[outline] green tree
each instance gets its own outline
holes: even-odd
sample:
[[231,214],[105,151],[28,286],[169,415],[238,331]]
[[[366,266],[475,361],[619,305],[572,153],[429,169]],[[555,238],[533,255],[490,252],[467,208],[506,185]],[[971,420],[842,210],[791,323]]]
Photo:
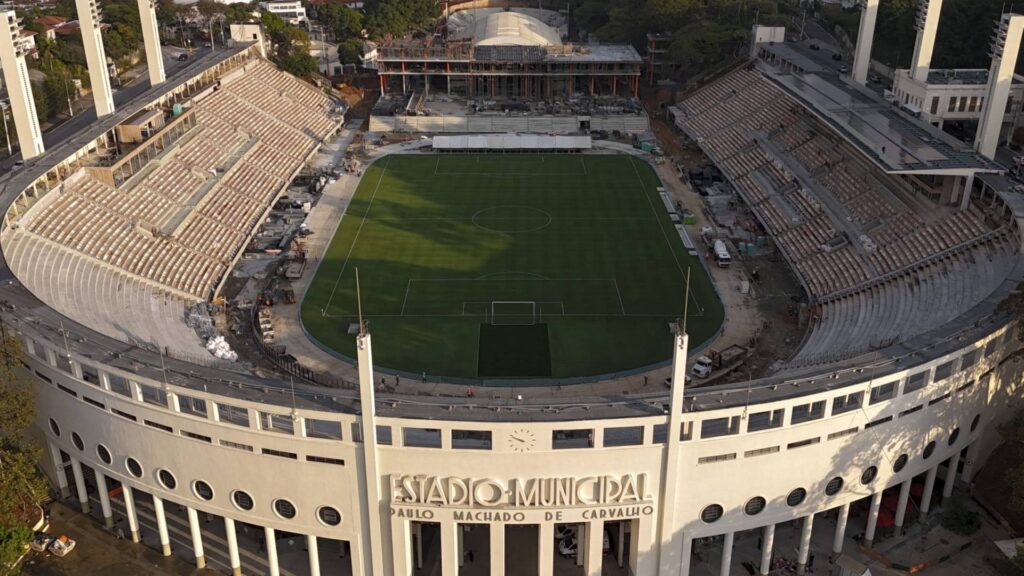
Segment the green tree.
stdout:
[[345,39],[360,37],[363,27],[363,17],[362,13],[342,4],[334,3],[328,3],[318,7],[317,18],[334,37],[339,42]]
[[386,36],[401,37],[414,31],[427,28],[433,23],[440,14],[440,5],[434,0],[368,0],[365,7],[366,13],[365,23],[371,38],[379,39]]
[[350,38],[343,41],[338,44],[338,55],[339,61],[343,64],[356,64],[361,61],[362,53],[362,41],[354,38]]

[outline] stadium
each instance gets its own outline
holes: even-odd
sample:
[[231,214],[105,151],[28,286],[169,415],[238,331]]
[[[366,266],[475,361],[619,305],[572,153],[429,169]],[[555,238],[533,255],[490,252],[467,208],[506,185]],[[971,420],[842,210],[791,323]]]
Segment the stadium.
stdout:
[[[681,173],[638,145],[594,136],[581,107],[490,117],[444,94],[445,115],[419,115],[433,100],[410,98],[413,108],[375,110],[368,133],[351,126],[335,98],[269,63],[258,26],[232,26],[232,43],[167,75],[151,54],[149,89],[114,100],[101,72],[93,83],[97,119],[72,137],[50,143],[32,123],[31,92],[12,71],[6,78],[26,165],[3,184],[1,325],[22,347],[25,378],[33,385],[44,470],[53,486],[97,521],[165,554],[231,574],[660,575],[775,573],[779,561],[804,574],[817,552],[839,560],[923,519],[971,480],[1001,442],[999,427],[1019,404],[1021,373],[1017,319],[1000,304],[1013,295],[1023,275],[1021,186],[1006,167],[1007,108],[1024,17],[1008,13],[1000,23],[974,146],[958,141],[914,112],[947,110],[946,103],[890,101],[865,86],[876,3],[868,1],[852,70],[805,43],[787,42],[785,29],[754,27],[749,58],[665,109],[680,138],[701,149],[709,165]],[[489,17],[470,37],[489,47],[555,46],[558,33]],[[927,82],[938,9],[922,18],[910,78]],[[25,65],[7,37],[18,30],[11,10],[0,37],[4,73]],[[602,119],[629,133],[646,130],[646,116],[615,110]],[[789,283],[777,296],[754,280],[771,272]],[[81,0],[78,12],[95,14],[95,4]],[[95,55],[104,62],[97,25]]]

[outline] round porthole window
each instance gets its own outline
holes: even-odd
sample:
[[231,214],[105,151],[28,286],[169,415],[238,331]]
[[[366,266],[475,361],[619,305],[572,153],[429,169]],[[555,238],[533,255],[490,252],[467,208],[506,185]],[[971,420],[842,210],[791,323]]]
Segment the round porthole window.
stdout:
[[174,490],[177,486],[177,482],[175,477],[172,473],[165,469],[161,469],[158,473],[158,477],[159,481],[166,489],[170,490]]
[[905,467],[907,463],[909,458],[907,454],[902,454],[893,462],[893,471],[897,473],[901,471]]
[[214,498],[214,492],[211,486],[207,482],[200,480],[196,480],[193,484],[193,491],[197,497],[208,502]]
[[828,496],[832,496],[838,493],[842,488],[844,484],[844,480],[838,476],[831,479],[826,485],[825,490],[825,494]]
[[704,508],[701,513],[700,517],[703,522],[710,524],[719,520],[722,516],[724,512],[723,507],[717,504],[713,504]]
[[933,454],[936,447],[935,441],[930,441],[926,446],[923,452],[923,457],[926,461]]
[[252,510],[254,506],[254,502],[250,494],[244,491],[237,490],[232,493],[232,502],[240,509],[246,511]]
[[77,432],[72,432],[71,439],[72,437],[72,442],[76,449],[80,451],[84,451],[84,442],[80,436]]
[[980,423],[980,414],[977,414],[973,419],[971,424],[970,427],[970,431],[973,432],[975,431]]
[[50,429],[54,435],[59,437],[61,435],[61,431],[59,426],[53,418],[51,418],[48,420]]
[[764,510],[766,506],[766,499],[762,497],[758,496],[747,501],[744,508],[744,512],[749,516],[755,516]]
[[341,522],[341,513],[336,509],[329,506],[322,506],[317,511],[317,515],[320,522],[328,526],[338,526]]
[[101,444],[99,444],[96,449],[97,455],[102,462],[107,465],[112,464],[112,456],[107,447]]
[[948,442],[948,446],[953,446],[958,439],[960,432],[960,428],[958,427],[951,432]]
[[793,507],[800,505],[804,501],[806,497],[806,490],[802,488],[797,488],[790,492],[788,496],[786,501],[788,506]]
[[131,475],[137,478],[142,478],[144,473],[141,465],[136,459],[129,457],[125,461],[126,468]]
[[296,514],[296,510],[294,506],[290,501],[283,499],[278,499],[273,502],[274,512],[280,517],[284,519],[293,519]]
[[861,478],[861,484],[867,485],[874,481],[877,475],[878,470],[876,466],[871,466],[863,471]]

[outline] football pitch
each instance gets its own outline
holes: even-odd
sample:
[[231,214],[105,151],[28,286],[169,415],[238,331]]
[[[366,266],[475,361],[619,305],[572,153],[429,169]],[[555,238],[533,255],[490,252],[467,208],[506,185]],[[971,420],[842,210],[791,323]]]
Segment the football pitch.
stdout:
[[723,308],[700,261],[686,252],[656,190],[660,183],[651,166],[629,156],[559,155],[395,155],[380,159],[367,169],[301,304],[304,328],[321,344],[349,357],[355,357],[355,341],[348,328],[357,321],[356,268],[359,272],[363,314],[374,337],[374,363],[383,368],[456,379],[585,377],[634,369],[668,360],[672,352],[669,325],[683,315],[686,274],[691,272],[688,323],[692,347],[712,337],[723,321]]

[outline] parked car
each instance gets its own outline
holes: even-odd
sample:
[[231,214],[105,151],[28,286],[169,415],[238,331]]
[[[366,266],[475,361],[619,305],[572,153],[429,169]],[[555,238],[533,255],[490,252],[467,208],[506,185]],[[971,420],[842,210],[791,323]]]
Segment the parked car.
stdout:
[[13,165],[11,169],[12,172],[17,171],[23,168],[25,164],[23,160],[17,160]]
[[177,56],[177,60],[180,62],[183,61],[187,61],[189,57],[187,53],[182,53]]
[[61,536],[52,541],[52,542],[49,546],[49,551],[56,556],[60,557],[64,557],[74,549],[77,542],[65,535],[61,535]]
[[54,537],[44,532],[36,532],[34,537],[30,544],[31,551],[42,552],[46,550],[54,540]]

